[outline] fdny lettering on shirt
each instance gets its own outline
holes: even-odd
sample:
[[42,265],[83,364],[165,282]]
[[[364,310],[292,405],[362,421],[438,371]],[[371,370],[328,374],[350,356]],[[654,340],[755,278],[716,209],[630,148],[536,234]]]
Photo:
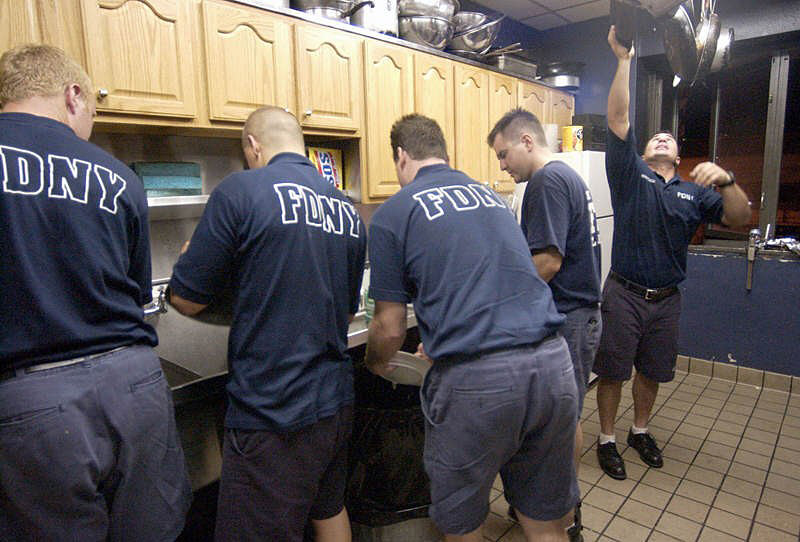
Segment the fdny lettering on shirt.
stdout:
[[86,205],[89,200],[90,187],[95,180],[100,189],[100,194],[97,204],[99,208],[112,214],[117,213],[117,200],[126,189],[126,180],[114,172],[102,166],[81,160],[52,154],[47,155],[46,159],[38,154],[28,150],[9,146],[0,145],[0,158],[3,193],[24,196],[36,196],[42,193],[47,182],[47,194],[48,198],[68,200]]
[[655,184],[656,181],[652,178],[647,175],[643,174],[641,174],[641,178],[647,181],[652,184]]
[[694,195],[678,191],[677,193],[676,191],[676,196],[681,199],[683,199],[689,201],[693,201],[694,199]]
[[360,221],[358,213],[354,206],[348,202],[336,198],[318,194],[309,188],[295,183],[287,182],[274,184],[274,189],[280,202],[281,207],[283,224],[296,224],[302,221],[308,226],[322,228],[324,232],[340,235],[348,234],[352,237],[359,238]]
[[492,207],[507,209],[506,204],[489,188],[480,184],[471,184],[463,185],[459,184],[422,190],[412,196],[423,209],[430,222],[444,215],[447,210],[453,210],[457,212],[464,212],[474,210],[480,207]]

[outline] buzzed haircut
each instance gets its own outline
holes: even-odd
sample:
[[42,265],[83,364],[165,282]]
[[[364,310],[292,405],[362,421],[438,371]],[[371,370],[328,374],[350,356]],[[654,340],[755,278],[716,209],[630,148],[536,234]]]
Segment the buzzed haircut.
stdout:
[[531,134],[538,145],[543,146],[547,146],[547,142],[542,125],[538,118],[532,113],[522,108],[516,108],[509,111],[500,118],[497,122],[487,137],[487,144],[492,147],[498,134],[502,134],[505,139],[513,141],[518,141],[522,134],[526,132]]
[[85,70],[62,50],[53,46],[37,44],[25,44],[6,51],[0,58],[0,108],[9,103],[17,102],[36,97],[51,97],[64,92],[66,88],[73,84],[79,84],[85,96],[94,96],[91,81]]
[[680,151],[680,147],[677,136],[673,134],[671,130],[668,129],[656,130],[645,142],[645,146],[656,136],[660,134],[666,134],[670,136],[676,143],[677,148],[678,146],[678,151]]
[[398,148],[402,148],[415,160],[422,160],[430,158],[438,158],[449,162],[445,140],[442,130],[435,120],[429,118],[419,114],[414,113],[402,117],[393,124],[390,134],[390,141],[394,160],[398,161]]
[[304,141],[302,129],[296,117],[283,108],[275,106],[264,106],[254,111],[249,115],[242,132],[243,145],[247,143],[247,136],[251,135],[263,145],[269,147],[281,149],[304,149]]

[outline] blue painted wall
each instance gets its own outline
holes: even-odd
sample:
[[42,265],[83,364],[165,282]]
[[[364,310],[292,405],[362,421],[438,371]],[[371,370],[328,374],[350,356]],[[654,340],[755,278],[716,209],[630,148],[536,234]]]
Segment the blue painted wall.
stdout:
[[729,356],[741,366],[800,376],[800,258],[759,258],[755,263],[753,287],[749,293],[745,289],[746,260],[742,254],[719,254],[705,252],[689,254],[687,264],[687,278],[681,286],[683,303],[680,326],[679,353],[713,361],[729,361]]

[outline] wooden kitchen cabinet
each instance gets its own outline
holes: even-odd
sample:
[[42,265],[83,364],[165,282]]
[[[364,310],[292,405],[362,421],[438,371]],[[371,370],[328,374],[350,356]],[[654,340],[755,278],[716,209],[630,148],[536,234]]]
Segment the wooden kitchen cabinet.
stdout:
[[5,0],[0,3],[0,54],[18,45],[26,43],[42,41],[38,6],[39,2],[35,0]]
[[364,72],[366,115],[365,132],[366,162],[366,185],[368,198],[386,198],[397,192],[399,188],[390,143],[390,133],[393,123],[402,116],[414,110],[414,70],[413,54],[409,49],[385,44],[375,41],[366,41],[365,46],[365,68]]
[[364,99],[362,82],[363,72],[361,37],[325,27],[299,23],[295,28],[295,52],[296,88],[298,119],[304,128],[334,131],[359,132],[362,121],[362,104]]
[[139,115],[194,118],[197,108],[195,93],[196,66],[192,44],[192,4],[188,1],[150,0],[81,0],[87,69],[98,93],[97,109],[101,112],[128,113]]
[[486,138],[494,125],[505,113],[517,107],[518,103],[518,95],[517,80],[511,77],[488,71],[489,87],[488,116],[488,127],[483,138],[484,152],[488,152],[489,175],[488,179],[492,188],[498,192],[513,192],[515,183],[512,177],[507,173],[501,170],[499,162],[494,151],[486,142]]
[[489,174],[489,154],[486,149],[486,140],[489,130],[489,117],[487,113],[489,94],[489,79],[487,71],[467,65],[457,64],[454,69],[455,83],[455,168],[465,173],[477,181],[482,182],[488,182]]
[[448,151],[452,155],[455,151],[454,88],[454,80],[453,63],[445,59],[422,53],[414,53],[414,111],[435,120],[443,131]]
[[293,74],[291,39],[291,25],[282,19],[267,16],[261,10],[224,2],[206,0],[202,6],[206,59],[207,85],[210,120],[244,121],[252,111],[263,105],[274,105],[294,111]]
[[549,91],[548,87],[534,83],[523,81],[518,81],[518,106],[531,112],[539,119],[540,123],[545,124],[549,122],[550,106]]
[[572,124],[572,117],[574,114],[574,97],[567,93],[551,89],[549,89],[550,113],[547,122],[559,125],[559,138],[560,136],[560,128],[564,126],[568,126]]

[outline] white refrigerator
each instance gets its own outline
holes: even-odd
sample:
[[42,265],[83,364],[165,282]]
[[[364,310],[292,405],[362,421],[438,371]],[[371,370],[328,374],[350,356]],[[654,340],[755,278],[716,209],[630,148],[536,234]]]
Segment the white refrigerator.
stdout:
[[[610,268],[614,220],[609,189],[605,169],[605,153],[596,151],[577,151],[577,152],[555,153],[556,159],[565,162],[578,172],[590,190],[596,214],[601,246],[601,285],[604,284]],[[516,185],[514,194],[511,199],[512,208],[519,222],[521,218],[521,204],[527,183],[520,183]]]

